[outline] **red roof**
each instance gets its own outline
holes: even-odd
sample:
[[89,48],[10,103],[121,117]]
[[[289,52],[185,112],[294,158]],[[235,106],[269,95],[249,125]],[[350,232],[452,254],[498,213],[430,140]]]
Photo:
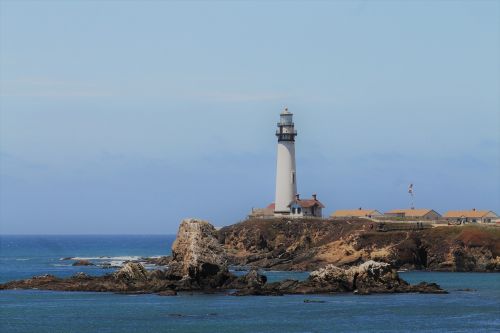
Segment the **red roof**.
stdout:
[[325,207],[321,202],[315,199],[297,199],[293,201],[295,202],[293,203],[297,203],[300,207],[305,208],[309,208],[315,206],[317,206],[323,208]]
[[275,203],[273,203],[269,204],[266,208],[267,209],[272,209],[274,212],[275,207]]

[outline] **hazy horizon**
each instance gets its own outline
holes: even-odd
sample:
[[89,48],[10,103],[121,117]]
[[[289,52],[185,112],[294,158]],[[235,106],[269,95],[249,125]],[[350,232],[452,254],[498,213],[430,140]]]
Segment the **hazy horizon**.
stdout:
[[282,109],[287,106],[292,113],[298,134],[296,143],[298,191],[303,198],[315,193],[325,205],[324,216],[338,209],[371,208],[383,211],[411,206],[406,187],[413,182],[416,208],[431,208],[443,214],[448,210],[475,208],[500,211],[500,2],[462,2],[236,2],[27,2],[1,1],[0,18],[0,234],[174,234],[182,218],[198,216],[222,227],[243,219],[253,207],[264,207],[274,200],[276,146],[275,127]]

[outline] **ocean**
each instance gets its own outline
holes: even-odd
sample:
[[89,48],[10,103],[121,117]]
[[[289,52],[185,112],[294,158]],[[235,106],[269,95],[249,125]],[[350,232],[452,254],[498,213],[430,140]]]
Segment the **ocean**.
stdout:
[[[466,273],[402,272],[400,276],[412,283],[425,281],[438,283],[451,293],[442,295],[399,294],[362,296],[349,294],[335,295],[246,296],[238,297],[216,294],[183,293],[173,297],[163,297],[155,295],[121,295],[110,293],[78,292],[62,292],[31,290],[18,290],[0,291],[0,332],[82,332],[335,332],[500,332],[500,273]],[[98,264],[118,265],[126,259],[148,256],[168,255],[175,236],[171,235],[97,236],[0,236],[0,282],[50,273],[59,276],[69,276],[81,271],[94,275],[110,273],[116,268],[103,268],[99,266],[71,266],[71,261],[61,259],[68,257],[76,257],[90,260]],[[271,272],[264,272],[271,281],[287,278],[303,279],[307,277],[305,272]],[[324,301],[322,303],[304,303],[304,299]]]

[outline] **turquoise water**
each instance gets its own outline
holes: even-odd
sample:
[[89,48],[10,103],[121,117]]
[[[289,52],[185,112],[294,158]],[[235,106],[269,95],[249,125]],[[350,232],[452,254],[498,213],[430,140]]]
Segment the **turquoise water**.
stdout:
[[[410,282],[434,281],[451,292],[446,295],[427,295],[411,294],[358,296],[349,294],[341,295],[328,295],[265,297],[261,296],[235,297],[221,294],[209,295],[186,293],[173,297],[162,297],[155,295],[118,295],[110,293],[56,292],[44,291],[0,291],[0,327],[2,332],[373,332],[500,332],[500,274],[407,272],[400,274]],[[117,257],[167,255],[174,236],[22,236],[1,236],[0,277],[1,281],[28,277],[49,272],[59,276],[68,276],[79,270],[102,274],[111,271],[95,267],[74,267],[59,258],[76,256],[94,258],[105,256],[110,258],[94,260],[112,260]],[[273,280],[289,277],[305,278],[306,274],[289,272],[265,272]],[[304,299],[321,300],[325,303],[304,303]],[[470,287],[474,291],[460,291]]]

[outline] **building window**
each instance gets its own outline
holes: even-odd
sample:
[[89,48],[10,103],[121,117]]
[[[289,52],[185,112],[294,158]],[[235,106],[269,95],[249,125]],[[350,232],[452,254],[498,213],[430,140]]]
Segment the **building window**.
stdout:
[[295,172],[293,170],[292,172],[292,184],[295,184],[296,178]]

